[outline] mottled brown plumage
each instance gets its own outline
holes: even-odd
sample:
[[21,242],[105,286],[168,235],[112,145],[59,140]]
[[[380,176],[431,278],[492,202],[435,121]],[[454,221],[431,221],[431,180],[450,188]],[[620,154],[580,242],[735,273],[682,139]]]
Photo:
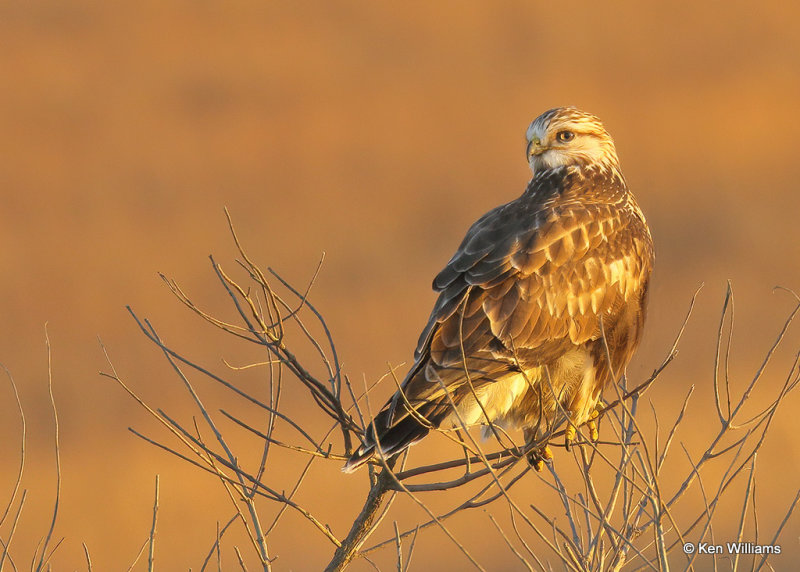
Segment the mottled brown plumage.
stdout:
[[[653,263],[653,247],[646,221],[622,177],[613,141],[596,117],[573,108],[557,108],[542,114],[528,128],[528,159],[534,175],[522,196],[485,214],[473,224],[453,257],[432,283],[439,296],[416,349],[414,364],[398,391],[378,414],[366,433],[364,443],[344,467],[353,470],[375,455],[379,442],[382,455],[393,456],[438,427],[493,423],[509,428],[523,428],[528,440],[544,439],[567,420],[573,428],[588,421],[598,404],[603,387],[625,370],[642,335],[648,283]],[[605,333],[611,364],[607,358],[601,332]]]

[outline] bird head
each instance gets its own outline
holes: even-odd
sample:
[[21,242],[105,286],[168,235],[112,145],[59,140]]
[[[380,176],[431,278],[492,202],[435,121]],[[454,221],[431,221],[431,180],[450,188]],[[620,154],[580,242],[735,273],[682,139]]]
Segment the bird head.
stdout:
[[613,140],[597,117],[573,107],[561,107],[547,111],[535,119],[529,126],[526,134],[527,144],[527,159],[534,176],[543,171],[561,166],[580,165],[595,165],[619,171],[619,162]]

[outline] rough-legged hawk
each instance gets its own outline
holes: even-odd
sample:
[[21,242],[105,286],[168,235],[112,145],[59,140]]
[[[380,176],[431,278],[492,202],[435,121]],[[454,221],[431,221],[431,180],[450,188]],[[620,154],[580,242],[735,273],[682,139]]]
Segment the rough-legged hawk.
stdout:
[[[527,130],[527,156],[533,176],[522,196],[483,215],[468,231],[458,250],[432,283],[439,296],[415,352],[415,362],[401,386],[368,427],[363,443],[343,468],[350,472],[378,454],[391,458],[428,434],[433,428],[493,423],[504,428],[522,428],[528,441],[545,442],[555,429],[564,427],[567,445],[574,439],[576,428],[589,421],[593,439],[597,432],[592,422],[603,388],[623,373],[642,335],[649,278],[654,260],[653,242],[645,218],[623,179],[613,140],[597,117],[571,107],[551,109],[534,120]],[[543,445],[528,457],[538,467],[551,454]]]

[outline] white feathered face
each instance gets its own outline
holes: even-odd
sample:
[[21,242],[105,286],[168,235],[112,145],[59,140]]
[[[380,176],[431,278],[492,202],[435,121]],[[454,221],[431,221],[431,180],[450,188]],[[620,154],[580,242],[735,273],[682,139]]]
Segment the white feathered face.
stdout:
[[619,169],[619,163],[613,141],[597,117],[572,107],[563,107],[549,110],[538,117],[531,123],[526,134],[528,163],[534,175],[542,171],[561,166],[594,164],[600,167]]

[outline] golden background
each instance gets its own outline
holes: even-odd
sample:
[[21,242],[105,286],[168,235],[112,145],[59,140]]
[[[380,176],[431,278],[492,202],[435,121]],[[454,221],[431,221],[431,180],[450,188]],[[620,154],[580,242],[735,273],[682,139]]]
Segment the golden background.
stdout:
[[[216,525],[233,514],[218,482],[130,435],[128,425],[163,438],[165,433],[99,371],[109,371],[97,338],[101,337],[122,376],[152,403],[191,418],[184,389],[126,312],[125,304],[151,319],[168,342],[207,365],[240,359],[224,340],[175,302],[156,274],[164,271],[211,311],[231,312],[206,255],[233,268],[234,251],[222,210],[227,205],[250,256],[301,286],[308,281],[323,250],[327,257],[311,298],[328,319],[347,373],[360,384],[409,359],[434,300],[429,284],[479,214],[520,194],[529,178],[523,134],[531,119],[553,106],[576,105],[601,117],[616,141],[624,172],[650,222],[658,253],[646,337],[628,376],[641,381],[664,358],[696,287],[705,283],[678,358],[648,397],[674,415],[691,383],[698,387],[688,415],[712,428],[711,378],[716,330],[728,278],[736,294],[735,373],[740,383],[752,375],[792,305],[791,295],[771,291],[775,284],[800,290],[798,135],[800,131],[800,15],[793,2],[656,3],[418,2],[60,2],[0,2],[0,268],[0,358],[16,379],[28,418],[27,501],[11,552],[23,568],[47,530],[55,492],[52,418],[48,403],[45,322],[52,345],[54,391],[60,417],[63,480],[54,570],[85,568],[82,541],[88,546],[96,570],[126,569],[149,534],[155,473],[162,475],[156,558],[162,569],[198,569],[213,540]],[[771,534],[799,485],[800,450],[793,394],[778,417],[759,460],[759,501],[765,533]],[[314,473],[303,498],[342,537],[366,490],[365,475],[343,476],[333,462]],[[333,551],[317,532],[291,517],[275,540],[278,569],[319,569]],[[19,424],[9,385],[0,380],[0,506],[7,502],[17,469]],[[454,528],[492,569],[514,569],[518,563],[478,510]],[[418,568],[461,569],[466,562],[438,531],[421,534],[414,558]],[[794,516],[784,533],[781,563],[800,562],[800,521]],[[778,367],[762,381],[774,393],[799,342],[791,330]],[[240,402],[200,382],[215,407],[238,408]],[[412,504],[396,508],[405,528],[422,518]],[[392,535],[389,521],[374,540]],[[695,435],[682,435],[690,450]],[[390,553],[380,565],[392,568]]]

